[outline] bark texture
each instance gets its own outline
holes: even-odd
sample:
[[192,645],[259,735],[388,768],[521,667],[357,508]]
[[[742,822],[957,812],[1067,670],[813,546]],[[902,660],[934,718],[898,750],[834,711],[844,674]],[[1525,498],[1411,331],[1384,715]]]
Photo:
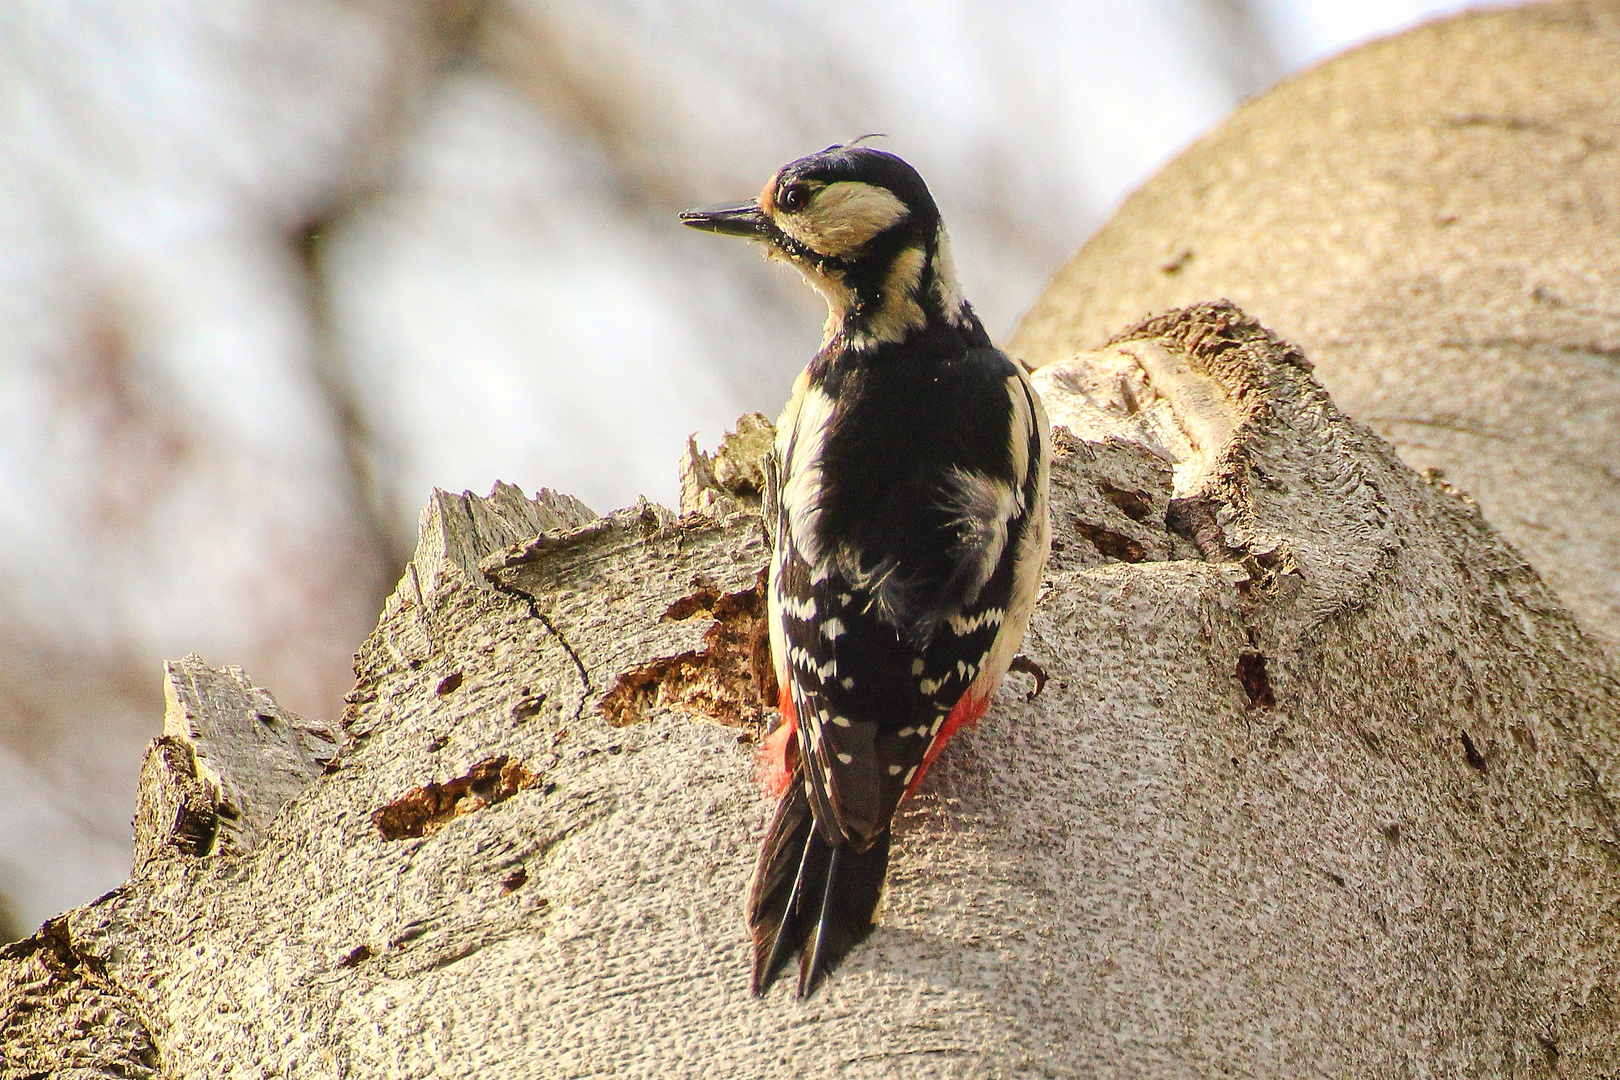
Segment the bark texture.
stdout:
[[[1147,322],[1108,348],[1038,374],[1060,431],[1054,497],[1060,544],[1025,649],[1045,680],[1013,678],[979,729],[957,740],[899,819],[885,923],[811,1000],[748,997],[741,895],[767,809],[750,776],[770,697],[759,592],[767,545],[744,481],[684,517],[646,503],[599,518],[570,498],[498,488],[489,499],[435,493],[410,567],[360,654],[338,752],[322,761],[320,730],[277,711],[238,674],[187,661],[170,669],[171,715],[144,782],[138,822],[144,858],[130,883],[0,952],[0,1054],[8,1075],[147,1076],[1126,1076],[1603,1076],[1620,1064],[1617,777],[1620,698],[1605,656],[1464,495],[1406,468],[1385,443],[1335,409],[1302,355],[1226,305],[1206,305]],[[232,844],[198,842],[197,806],[219,814],[230,791],[234,807],[280,807]],[[688,463],[687,487],[752,474],[744,461]]]
[[1150,313],[1223,295],[1306,351],[1339,405],[1388,439],[1415,468],[1437,468],[1478,498],[1488,517],[1548,580],[1587,628],[1614,646],[1620,636],[1620,278],[1620,4],[1610,0],[1564,0],[1444,20],[1340,56],[1252,101],[1144,185],[1069,263],[1022,323],[1009,347],[1034,365],[1063,360]]

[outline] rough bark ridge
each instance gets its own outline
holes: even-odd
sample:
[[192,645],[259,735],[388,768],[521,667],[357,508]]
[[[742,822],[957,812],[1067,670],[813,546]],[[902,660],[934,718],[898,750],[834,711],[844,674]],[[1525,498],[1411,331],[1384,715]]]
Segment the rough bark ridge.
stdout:
[[1008,348],[1037,366],[1065,359],[1152,312],[1223,296],[1307,351],[1336,402],[1386,438],[1415,469],[1437,468],[1479,500],[1490,522],[1520,549],[1593,634],[1620,643],[1620,273],[1620,1],[1563,0],[1447,19],[1337,57],[1246,104],[1142,187],[1064,268],[1021,324]]
[[1060,544],[1026,649],[1049,679],[1008,686],[979,730],[955,743],[900,820],[885,923],[814,999],[748,998],[740,897],[767,808],[751,782],[751,746],[769,707],[759,663],[758,587],[767,547],[741,488],[684,518],[646,503],[599,519],[566,497],[434,495],[412,564],[361,652],[338,754],[277,772],[279,808],[245,843],[203,845],[192,822],[236,789],[237,806],[270,805],[243,786],[263,755],[228,756],[247,739],[217,739],[202,770],[198,731],[299,729],[235,675],[184,662],[169,677],[192,722],[155,743],[143,794],[140,841],[149,856],[130,883],[0,953],[0,1055],[10,1076],[79,1069],[84,1076],[581,1076],[1602,1075],[1620,1062],[1620,959],[1611,928],[1619,880],[1617,689],[1602,653],[1462,495],[1408,471],[1386,444],[1337,412],[1301,355],[1225,305],[1207,305],[1156,320],[1039,377],[1062,434],[1055,486]]

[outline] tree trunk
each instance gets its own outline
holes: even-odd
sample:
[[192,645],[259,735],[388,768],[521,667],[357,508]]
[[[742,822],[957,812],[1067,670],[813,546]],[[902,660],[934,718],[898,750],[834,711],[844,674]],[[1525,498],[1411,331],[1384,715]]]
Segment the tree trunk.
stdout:
[[[1620,3],[1564,2],[1441,23],[1332,62],[1252,104],[1135,197],[1053,286],[1017,338],[1055,422],[1054,553],[1026,646],[1029,674],[1012,677],[979,729],[957,739],[899,818],[884,923],[811,1000],[749,998],[741,896],[767,812],[751,763],[774,700],[760,592],[767,547],[757,511],[769,425],[748,417],[714,459],[689,449],[681,516],[647,503],[600,518],[566,495],[433,495],[415,556],[356,660],[357,682],[340,725],[299,719],[237,671],[187,657],[167,669],[168,714],[141,776],[131,882],[0,951],[0,1077],[741,1076],[1609,1076],[1619,1075],[1620,693],[1603,641],[1615,642],[1613,426],[1615,110]],[[1527,561],[1495,535],[1472,500],[1339,412],[1304,355],[1409,458],[1464,480],[1599,636],[1588,638]],[[1103,343],[1137,313],[1227,293],[1297,339],[1304,354],[1222,303],[1171,312]]]
[[[899,818],[884,924],[812,999],[748,996],[741,895],[767,811],[750,760],[770,702],[759,586],[768,551],[746,480],[683,517],[646,504],[598,519],[564,496],[433,496],[413,562],[357,658],[358,681],[339,733],[280,712],[238,674],[187,660],[170,668],[170,712],[144,777],[135,878],[0,953],[0,1051],[12,1076],[583,1076],[1604,1075],[1620,1061],[1614,897],[1620,894],[1615,683],[1604,655],[1462,494],[1408,470],[1386,444],[1336,410],[1300,355],[1226,305],[1205,305],[1146,323],[1107,349],[1038,374],[1059,432],[1054,497],[1058,544],[1025,650],[1042,676],[1012,679],[979,729],[958,739]],[[752,476],[749,468],[703,461],[688,477]]]
[[1337,57],[1247,104],[1137,191],[1059,274],[1019,327],[1009,348],[1035,366],[1061,360],[1151,313],[1223,296],[1307,352],[1340,406],[1389,440],[1415,469],[1436,468],[1478,498],[1488,518],[1551,584],[1589,632],[1620,647],[1620,237],[1620,1],[1564,0],[1448,19]]

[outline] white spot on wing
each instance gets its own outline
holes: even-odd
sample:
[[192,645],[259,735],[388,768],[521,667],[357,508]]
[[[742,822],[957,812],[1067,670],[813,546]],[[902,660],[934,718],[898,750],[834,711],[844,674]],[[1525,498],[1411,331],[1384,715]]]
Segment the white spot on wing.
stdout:
[[846,628],[840,619],[836,618],[832,618],[823,623],[821,627],[821,632],[828,640],[835,640],[844,633]]
[[853,759],[851,754],[844,753],[838,753],[836,756],[839,762],[846,765],[851,764]]
[[958,636],[965,636],[986,625],[1000,625],[1005,615],[1004,609],[990,608],[970,617],[963,617],[955,614],[947,620],[952,632]]
[[816,616],[816,604],[814,598],[810,596],[805,596],[800,598],[783,597],[780,602],[781,612],[800,621],[808,621]]
[[889,775],[898,775],[902,770],[902,766],[897,764],[892,764],[888,766],[888,771]]

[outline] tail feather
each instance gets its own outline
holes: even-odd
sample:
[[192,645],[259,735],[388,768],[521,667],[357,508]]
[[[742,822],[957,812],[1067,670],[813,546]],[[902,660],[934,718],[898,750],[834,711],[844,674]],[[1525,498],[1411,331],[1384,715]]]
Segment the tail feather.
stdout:
[[808,897],[825,877],[831,851],[817,833],[802,782],[795,779],[780,800],[762,848],[749,895],[747,915],[755,952],[751,983],[753,994],[764,995],[790,957],[802,947],[812,927]]
[[791,785],[782,796],[764,841],[749,892],[747,914],[754,950],[751,987],[754,994],[763,996],[795,953],[800,953],[799,997],[808,996],[856,944],[870,934],[883,891],[889,855],[890,835],[886,828],[864,853],[846,844],[829,845],[816,828],[800,770],[796,769]]

